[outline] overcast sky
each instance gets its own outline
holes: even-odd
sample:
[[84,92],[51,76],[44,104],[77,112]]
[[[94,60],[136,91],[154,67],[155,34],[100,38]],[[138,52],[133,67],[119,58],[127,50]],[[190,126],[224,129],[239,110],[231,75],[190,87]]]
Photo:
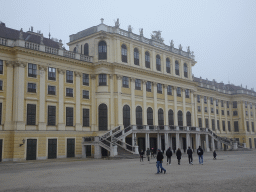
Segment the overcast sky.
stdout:
[[185,51],[188,45],[194,53],[197,64],[193,67],[192,72],[196,77],[208,78],[210,80],[215,79],[217,82],[232,83],[236,85],[241,85],[256,89],[255,83],[256,81],[256,0],[236,1],[238,0],[186,1],[180,0],[174,1],[168,0],[148,1],[131,0],[127,1],[107,0],[109,1],[93,0],[89,1],[83,0],[63,1],[65,0],[43,0],[39,1],[35,0],[0,0],[0,21],[5,22],[7,27],[19,30],[28,31],[32,25],[35,31],[40,30],[47,37],[50,29],[51,37],[62,39],[64,43],[69,43],[69,36],[87,28],[100,24],[100,19],[104,17],[104,23],[110,26],[114,26],[114,22],[118,17],[121,24],[120,28],[127,30],[129,25],[131,25],[134,33],[139,34],[139,28],[143,28],[145,37],[149,38],[152,31],[158,30],[162,31],[162,35],[165,44],[169,45],[169,41],[173,40],[177,49],[180,43]]

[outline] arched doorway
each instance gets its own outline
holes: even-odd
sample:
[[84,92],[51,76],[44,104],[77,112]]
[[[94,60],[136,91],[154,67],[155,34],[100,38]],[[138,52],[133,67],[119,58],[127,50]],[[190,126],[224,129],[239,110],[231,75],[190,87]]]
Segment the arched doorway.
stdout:
[[128,127],[130,124],[130,107],[128,105],[124,105],[123,110],[123,122],[124,128]]
[[98,119],[99,131],[103,131],[108,130],[108,124],[107,105],[105,104],[100,104],[98,108],[98,114],[99,118]]
[[142,108],[139,106],[137,106],[136,109],[136,124],[138,128],[138,129],[142,129],[143,128],[142,123]]

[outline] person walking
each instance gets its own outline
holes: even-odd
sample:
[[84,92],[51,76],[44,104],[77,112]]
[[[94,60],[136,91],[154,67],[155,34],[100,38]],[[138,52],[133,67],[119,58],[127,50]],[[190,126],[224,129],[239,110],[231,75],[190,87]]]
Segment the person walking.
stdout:
[[193,153],[190,147],[188,147],[187,154],[188,154],[189,164],[193,165],[193,159],[192,155]]
[[214,149],[213,155],[213,159],[216,160],[216,155],[217,157],[216,151]]
[[160,171],[159,168],[161,168],[161,173],[163,170],[165,175],[166,171],[167,170],[162,167],[163,158],[163,155],[161,151],[159,150],[161,149],[158,149],[157,158],[157,165],[156,163],[157,169],[157,173],[158,175]]
[[146,153],[148,160],[149,162],[150,160],[150,149],[148,147]]
[[143,150],[141,150],[140,155],[140,163],[142,161],[143,163],[143,157],[144,153]]
[[199,164],[203,165],[203,150],[200,145],[198,149],[197,148],[197,152],[199,159]]
[[151,159],[152,157],[155,158],[154,155],[154,148],[152,148],[151,151]]
[[[167,166],[169,164],[170,165],[171,165],[171,161],[172,151],[170,147],[169,147],[166,152],[167,160]],[[169,162],[170,163],[168,163],[168,162]]]
[[181,155],[182,157],[181,151],[178,147],[177,153],[176,151],[176,155],[178,160],[178,165],[180,165]]

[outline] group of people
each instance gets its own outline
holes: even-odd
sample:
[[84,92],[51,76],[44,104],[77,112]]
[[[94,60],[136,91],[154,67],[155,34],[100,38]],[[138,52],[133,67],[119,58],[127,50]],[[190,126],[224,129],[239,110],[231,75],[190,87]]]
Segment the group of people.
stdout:
[[[161,169],[161,174],[164,170],[164,174],[166,173],[166,169],[164,169],[162,165],[163,161],[163,154],[159,148],[157,151],[157,160],[156,164],[157,168],[157,174],[159,174]],[[197,154],[199,158],[199,164],[203,165],[203,156],[204,152],[200,145],[199,148],[197,150]],[[189,146],[187,150],[188,160],[190,165],[193,165],[193,152],[191,148]],[[171,165],[171,158],[173,154],[171,148],[169,147],[166,152],[167,161],[167,165]],[[178,165],[180,165],[180,162],[182,154],[180,149],[178,147],[178,149],[176,152],[177,159],[178,161]],[[149,147],[146,152],[147,158],[149,162],[150,160],[150,154],[152,159],[152,149],[150,152]],[[143,153],[144,155],[143,149],[140,153],[140,161],[143,161]],[[214,158],[215,160],[217,155],[215,150],[214,149],[213,156]]]

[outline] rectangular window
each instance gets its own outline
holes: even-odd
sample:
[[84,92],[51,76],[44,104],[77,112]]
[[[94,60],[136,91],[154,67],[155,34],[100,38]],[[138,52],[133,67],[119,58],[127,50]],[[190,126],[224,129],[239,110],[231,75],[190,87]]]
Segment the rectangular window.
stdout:
[[151,92],[151,82],[147,81],[146,86],[146,90],[147,92]]
[[27,104],[27,125],[35,125],[36,123],[36,105],[34,104]]
[[28,77],[37,77],[37,65],[35,64],[30,64],[29,62],[28,67]]
[[217,120],[217,128],[220,132],[219,121],[219,120]]
[[107,78],[106,74],[99,74],[99,86],[106,86],[107,84]]
[[56,68],[48,67],[48,80],[56,80]]
[[172,88],[169,84],[167,87],[167,93],[168,95],[172,95]]
[[249,121],[246,121],[247,132],[251,131],[249,129]]
[[230,114],[229,110],[228,112],[227,110],[227,116],[231,115]]
[[[252,130],[253,133],[254,131],[254,122],[251,122]],[[0,112],[1,112],[1,111],[0,110]],[[256,143],[255,142],[255,144],[256,144]]]
[[28,92],[36,93],[36,83],[28,83]]
[[66,82],[69,83],[73,83],[73,71],[71,71],[67,70],[66,73]]
[[139,79],[135,79],[135,89],[137,90],[141,90],[141,80]]
[[84,74],[83,72],[83,85],[89,86],[89,74]]
[[253,112],[251,110],[251,118],[253,116]]
[[158,83],[157,86],[157,93],[162,94],[162,84]]
[[221,107],[224,107],[224,102],[225,101],[221,100]]
[[252,103],[250,103],[250,109],[252,109]]
[[198,121],[199,127],[202,127],[202,119],[200,118],[198,118]]
[[216,120],[212,119],[212,130],[215,131],[215,121]]
[[56,106],[48,106],[48,125],[53,126],[57,125],[56,124]]
[[129,88],[129,78],[125,76],[123,76],[122,81],[123,87],[128,88]]
[[208,128],[209,128],[209,123],[207,117],[205,120],[205,127]]
[[231,132],[231,125],[229,120],[228,123],[228,131]]
[[233,116],[237,116],[238,114],[238,112],[237,111],[233,111]]
[[201,108],[202,107],[198,106],[198,112],[201,112]]
[[238,121],[234,121],[234,130],[235,132],[239,132]]
[[227,101],[227,108],[229,108],[229,101]]
[[245,108],[247,108],[247,101],[245,101]]
[[66,126],[73,126],[73,108],[71,107],[66,107]]
[[221,110],[222,114],[223,116],[224,114],[224,110]]
[[4,81],[0,80],[0,90],[3,90],[3,82]]
[[214,108],[211,108],[211,113],[214,113]]
[[244,111],[246,112],[246,116],[248,116],[248,111]]
[[89,99],[89,91],[85,90],[83,90],[83,98],[85,99]]
[[237,101],[234,101],[233,104],[233,108],[237,108]]
[[218,106],[218,102],[219,102],[217,98],[216,100],[216,106]]
[[48,94],[51,95],[55,95],[56,93],[56,88],[57,87],[48,85]]
[[73,97],[73,89],[71,88],[66,88],[66,96],[69,97]]
[[197,102],[200,103],[200,95],[197,95]]
[[2,121],[2,103],[0,103],[0,126],[2,123],[1,124]]
[[218,112],[218,109],[216,109],[216,114],[220,114]]
[[185,98],[189,98],[189,89],[186,89],[185,92]]
[[3,60],[0,60],[0,74],[3,74]]
[[207,98],[208,97],[204,96],[204,103],[207,104]]
[[213,104],[213,99],[214,98],[210,97],[210,102],[212,106]]
[[205,112],[207,112],[207,107],[205,107]]
[[225,130],[225,121],[222,121],[222,128],[224,132]]
[[177,87],[177,96],[180,97],[181,97],[181,88],[179,87]]
[[83,127],[89,127],[89,109],[83,109]]

